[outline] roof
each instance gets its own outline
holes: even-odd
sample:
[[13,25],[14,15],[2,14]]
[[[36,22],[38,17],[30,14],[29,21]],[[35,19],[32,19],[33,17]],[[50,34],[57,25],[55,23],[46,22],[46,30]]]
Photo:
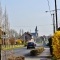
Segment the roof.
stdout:
[[36,33],[31,33],[31,35],[36,36]]
[[29,34],[27,35],[32,36],[29,32],[25,32],[25,34]]

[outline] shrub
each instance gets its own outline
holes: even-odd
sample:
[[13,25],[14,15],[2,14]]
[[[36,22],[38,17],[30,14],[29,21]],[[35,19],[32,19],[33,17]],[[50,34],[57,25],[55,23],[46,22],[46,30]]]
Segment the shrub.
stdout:
[[10,44],[13,45],[15,44],[15,38],[13,37],[9,39]]
[[54,57],[55,55],[57,59],[60,58],[60,31],[56,31],[53,36],[52,39],[52,43],[53,51]]
[[11,57],[7,59],[9,60],[25,60],[25,57],[23,56],[19,56],[17,57]]
[[38,51],[35,49],[30,51],[30,55],[35,56],[38,54]]
[[15,60],[25,60],[25,57],[23,56],[18,56],[20,57],[16,57]]
[[27,46],[27,43],[24,43],[24,47]]
[[41,47],[30,51],[30,55],[34,56],[38,55],[45,50],[43,49],[45,48]]
[[15,57],[9,57],[8,60],[15,60]]
[[17,41],[16,39],[16,44],[19,44],[17,45],[21,44],[22,46],[22,40],[18,39]]

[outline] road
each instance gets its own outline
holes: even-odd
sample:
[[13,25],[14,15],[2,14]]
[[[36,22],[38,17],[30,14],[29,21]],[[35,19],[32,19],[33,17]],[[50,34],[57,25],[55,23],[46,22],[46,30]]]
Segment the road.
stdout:
[[[6,57],[8,57],[12,55],[19,56],[23,56],[27,57],[27,53],[28,55],[29,53],[31,50],[32,49],[28,49],[25,47],[21,48],[19,48],[11,50],[3,51],[2,52],[2,60],[6,60]],[[37,48],[37,47],[36,46],[36,48]]]
[[[2,52],[2,59],[0,60],[7,60],[7,57],[14,56],[12,55],[17,56],[25,56],[25,60],[40,60],[40,57],[38,56],[34,56],[34,57],[29,55],[29,53],[31,50],[32,49],[28,49],[25,47],[21,48],[19,48],[11,50],[3,51]],[[36,48],[38,48],[37,46]]]
[[25,46],[24,48],[19,48],[11,50],[3,51],[2,52],[2,57],[3,59],[1,60],[5,60],[7,56],[8,57],[11,55],[22,56],[23,56],[28,53],[29,53],[30,50],[28,48],[27,50]]

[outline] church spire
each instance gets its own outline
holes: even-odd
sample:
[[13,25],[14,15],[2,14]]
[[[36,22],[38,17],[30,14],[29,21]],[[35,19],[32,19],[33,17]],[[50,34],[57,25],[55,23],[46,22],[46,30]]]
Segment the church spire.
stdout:
[[36,36],[38,36],[38,34],[37,25],[35,29]]
[[36,25],[35,32],[39,31],[37,29],[37,27]]

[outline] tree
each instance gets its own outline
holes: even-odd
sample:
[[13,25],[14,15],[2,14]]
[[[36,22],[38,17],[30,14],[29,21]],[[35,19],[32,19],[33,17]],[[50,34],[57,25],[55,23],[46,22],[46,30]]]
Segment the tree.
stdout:
[[17,31],[16,31],[13,29],[11,29],[10,32],[10,37],[12,37],[13,36],[16,40],[18,38],[18,34]]
[[10,44],[13,45],[15,44],[15,38],[13,37],[9,39]]

